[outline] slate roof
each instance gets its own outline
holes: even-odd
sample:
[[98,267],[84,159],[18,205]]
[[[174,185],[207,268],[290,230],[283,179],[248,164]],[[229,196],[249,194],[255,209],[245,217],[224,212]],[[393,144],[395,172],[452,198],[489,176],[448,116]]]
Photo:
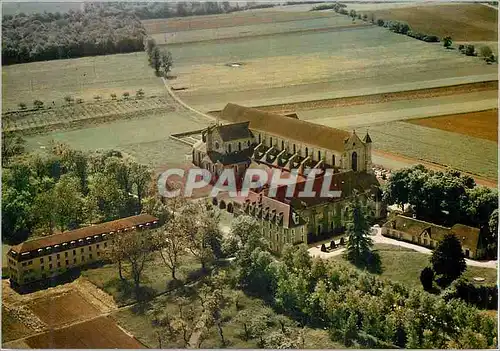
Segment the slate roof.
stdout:
[[367,133],[369,132],[367,132],[363,140],[364,143],[372,143],[372,141],[370,135]]
[[216,127],[223,141],[228,141],[242,139],[252,138],[253,136],[249,128],[249,121],[245,122],[222,125]]
[[459,239],[462,245],[475,251],[480,244],[480,229],[460,224],[455,224],[453,227],[449,228],[431,223],[416,219],[400,215],[396,215],[382,226],[389,229],[393,229],[407,233],[413,236],[419,237],[424,231],[428,232],[431,239],[438,241],[442,240],[446,234],[452,233]]
[[299,142],[329,150],[344,152],[344,141],[351,136],[349,132],[301,120],[267,112],[252,108],[245,107],[230,103],[221,111],[221,119],[232,123],[249,122],[250,129],[268,133]]
[[127,229],[140,225],[144,225],[158,221],[158,218],[148,214],[142,214],[133,216],[99,224],[61,233],[43,237],[26,241],[20,244],[13,246],[11,250],[18,254],[29,252],[50,246],[59,245],[69,242],[87,238],[95,235],[106,234],[110,232]]
[[234,152],[227,154],[222,154],[218,152],[214,151],[208,151],[207,156],[213,164],[219,162],[224,165],[235,164],[246,162],[251,163],[251,156],[254,151],[250,148],[240,151]]

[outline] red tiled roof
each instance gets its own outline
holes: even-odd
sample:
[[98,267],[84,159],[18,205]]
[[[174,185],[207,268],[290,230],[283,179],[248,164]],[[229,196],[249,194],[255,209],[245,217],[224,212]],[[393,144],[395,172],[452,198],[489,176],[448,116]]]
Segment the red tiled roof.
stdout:
[[144,225],[158,220],[158,218],[148,214],[141,214],[139,215],[133,216],[99,224],[78,229],[66,232],[35,239],[26,241],[20,244],[13,246],[11,250],[19,254],[35,250],[46,247],[86,238],[86,237],[108,233],[114,231],[122,230],[140,225]]

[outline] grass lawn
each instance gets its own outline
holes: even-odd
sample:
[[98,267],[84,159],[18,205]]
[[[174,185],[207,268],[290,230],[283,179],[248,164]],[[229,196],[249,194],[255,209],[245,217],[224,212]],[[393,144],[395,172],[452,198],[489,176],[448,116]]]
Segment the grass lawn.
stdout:
[[[129,303],[134,302],[136,298],[133,290],[133,283],[129,273],[129,266],[124,263],[123,269],[126,282],[121,281],[119,277],[117,264],[108,264],[101,267],[82,271],[82,275],[88,279],[94,284],[108,293],[113,296],[118,305],[123,305]],[[158,253],[153,253],[153,259],[146,264],[141,281],[141,284],[146,294],[155,295],[166,291],[172,289],[172,279],[171,274]],[[179,280],[183,281],[193,279],[199,273],[201,265],[190,255],[186,255],[185,260],[176,275]]]
[[[379,253],[381,258],[383,271],[380,276],[383,278],[402,283],[410,287],[421,288],[420,273],[422,269],[429,265],[429,260],[430,256],[407,248],[403,248],[398,246],[385,244],[375,244],[374,247]],[[497,271],[494,269],[469,266],[463,276],[469,279],[476,277],[480,277],[485,278],[484,284],[492,285],[497,283]],[[332,259],[346,261],[342,256],[337,256]]]

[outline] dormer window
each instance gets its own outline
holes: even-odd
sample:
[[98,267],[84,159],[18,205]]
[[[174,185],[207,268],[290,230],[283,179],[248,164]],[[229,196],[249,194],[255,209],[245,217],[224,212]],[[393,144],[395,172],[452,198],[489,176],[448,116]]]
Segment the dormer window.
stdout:
[[218,142],[216,140],[215,144],[215,148],[218,149],[219,149],[219,145],[220,146]]

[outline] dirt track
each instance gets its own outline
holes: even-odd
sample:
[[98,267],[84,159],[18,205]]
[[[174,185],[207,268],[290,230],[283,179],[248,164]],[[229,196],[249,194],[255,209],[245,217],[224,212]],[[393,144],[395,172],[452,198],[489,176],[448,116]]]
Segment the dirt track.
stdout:
[[[457,85],[444,87],[404,91],[389,93],[376,94],[334,99],[328,99],[312,101],[255,107],[265,111],[280,113],[280,114],[297,111],[324,108],[342,107],[358,105],[373,104],[395,101],[420,99],[454,95],[465,93],[498,90],[498,81],[489,81],[483,82]],[[214,111],[209,114],[217,115],[219,111]]]

